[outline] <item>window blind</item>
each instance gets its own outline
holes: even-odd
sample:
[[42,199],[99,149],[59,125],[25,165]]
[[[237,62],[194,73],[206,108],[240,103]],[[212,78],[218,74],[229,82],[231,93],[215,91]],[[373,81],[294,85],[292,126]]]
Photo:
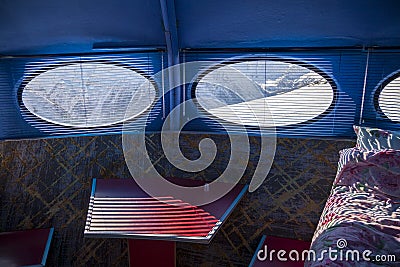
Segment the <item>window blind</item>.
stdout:
[[400,130],[400,51],[382,51],[376,50],[370,52],[370,60],[368,73],[366,81],[366,96],[361,121],[363,126],[376,127],[383,129],[396,130]]
[[[343,50],[289,51],[263,52],[191,51],[183,51],[185,62],[200,61],[198,76],[193,78],[193,82],[186,86],[186,96],[192,98],[196,104],[197,111],[202,117],[190,123],[185,129],[190,130],[210,132],[224,132],[224,127],[234,131],[241,131],[237,124],[244,124],[248,133],[257,134],[257,127],[253,127],[245,118],[241,118],[242,123],[229,119],[234,112],[243,113],[243,106],[251,104],[258,105],[257,110],[262,109],[263,101],[267,102],[272,117],[277,118],[275,123],[276,131],[279,136],[298,137],[354,137],[352,126],[356,123],[360,113],[366,53],[363,51]],[[250,80],[246,83],[232,85],[240,88],[227,88],[224,92],[221,88],[228,86],[220,78],[218,86],[205,85],[211,80],[205,78],[216,69],[220,69],[227,66],[231,68],[223,74],[231,78],[246,77]],[[216,90],[220,91],[221,98],[226,98],[225,103],[212,103],[212,96]],[[253,65],[244,69],[238,65],[256,61],[264,67]],[[218,110],[218,114],[209,111],[214,111],[201,103],[210,100],[209,107],[215,106]],[[207,99],[199,99],[200,90],[205,91],[211,96]],[[247,101],[235,100],[242,93],[251,100]],[[259,96],[250,95],[258,90]]]
[[[161,98],[161,88],[158,81],[153,81],[150,77],[162,69],[162,59],[165,53],[158,51],[145,52],[56,56],[6,57],[0,58],[0,105],[2,110],[0,139],[10,139],[44,137],[79,135],[107,134],[120,133],[125,119],[130,119],[129,127],[134,128],[145,124],[154,129],[158,130],[162,115],[163,101],[152,101]],[[130,101],[136,101],[142,103],[130,118],[125,118],[125,110],[129,105]]]

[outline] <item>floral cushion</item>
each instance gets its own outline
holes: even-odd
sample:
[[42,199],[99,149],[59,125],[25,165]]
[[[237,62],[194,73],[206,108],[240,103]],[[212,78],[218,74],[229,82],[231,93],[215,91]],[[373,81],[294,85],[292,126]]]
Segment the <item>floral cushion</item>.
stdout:
[[372,150],[391,149],[400,150],[400,132],[398,131],[383,130],[383,129],[365,127],[361,126],[354,126],[354,130],[357,136],[357,143],[356,147],[365,150]]

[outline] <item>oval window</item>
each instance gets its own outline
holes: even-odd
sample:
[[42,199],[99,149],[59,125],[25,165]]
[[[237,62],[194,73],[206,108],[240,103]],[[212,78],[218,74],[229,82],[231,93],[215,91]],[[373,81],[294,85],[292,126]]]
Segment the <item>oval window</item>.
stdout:
[[397,77],[386,85],[380,93],[379,96],[378,100],[379,106],[383,113],[391,120],[395,122],[400,122],[400,108],[399,110],[400,102],[400,77]]
[[297,64],[275,60],[261,60],[257,59],[224,65],[209,72],[200,79],[196,87],[195,94],[197,101],[206,111],[220,119],[227,121],[244,125],[267,127],[292,125],[308,121],[327,111],[333,102],[334,98],[334,91],[327,79],[320,74],[306,67]]
[[[80,127],[96,127],[112,125],[132,118],[140,114],[150,107],[156,98],[156,90],[154,86],[147,78],[135,71],[124,67],[103,63],[75,63],[54,68],[40,74],[28,82],[24,87],[22,93],[22,102],[29,111],[38,117],[49,122],[65,126]],[[132,100],[137,104],[129,105]],[[129,115],[126,111],[129,106]]]

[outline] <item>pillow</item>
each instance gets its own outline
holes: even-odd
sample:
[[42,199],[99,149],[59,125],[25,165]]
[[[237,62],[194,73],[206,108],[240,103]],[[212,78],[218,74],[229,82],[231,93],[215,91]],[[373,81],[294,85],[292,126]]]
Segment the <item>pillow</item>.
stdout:
[[400,150],[400,131],[396,131],[384,130],[376,128],[372,128],[360,126],[354,126],[354,130],[357,136],[357,142],[356,147],[360,149],[369,151],[370,150],[376,150],[389,149]]

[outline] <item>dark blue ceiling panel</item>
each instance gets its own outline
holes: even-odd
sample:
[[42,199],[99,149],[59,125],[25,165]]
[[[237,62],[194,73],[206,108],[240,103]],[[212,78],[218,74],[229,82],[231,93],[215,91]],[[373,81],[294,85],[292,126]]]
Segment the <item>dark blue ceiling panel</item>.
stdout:
[[[177,42],[180,48],[217,48],[288,47],[345,46],[400,46],[400,1],[394,0],[340,0],[332,1],[310,0],[253,0],[249,1],[237,0],[222,1],[208,0],[165,0],[169,2],[175,2],[175,9],[179,38]],[[43,0],[30,1],[16,0],[0,0],[0,54],[27,54],[50,53],[90,52],[94,44],[102,43],[114,47],[133,47],[166,46],[160,0],[75,0],[65,1]]]
[[241,0],[222,1],[206,0],[201,1],[191,0],[175,0],[176,12],[178,21],[181,47],[185,48],[246,47],[284,47],[337,46],[400,46],[400,1],[392,0],[373,1],[369,0],[340,0],[332,1],[310,0],[282,0],[278,1],[258,0],[245,1]]
[[93,43],[110,43],[114,46],[150,46],[166,45],[161,18],[161,12],[159,0],[136,1],[130,0],[113,1],[105,0],[73,0],[65,1],[43,0],[28,1],[18,0],[0,0],[0,54],[7,54],[22,53],[27,54],[44,53],[86,52],[91,50]]

